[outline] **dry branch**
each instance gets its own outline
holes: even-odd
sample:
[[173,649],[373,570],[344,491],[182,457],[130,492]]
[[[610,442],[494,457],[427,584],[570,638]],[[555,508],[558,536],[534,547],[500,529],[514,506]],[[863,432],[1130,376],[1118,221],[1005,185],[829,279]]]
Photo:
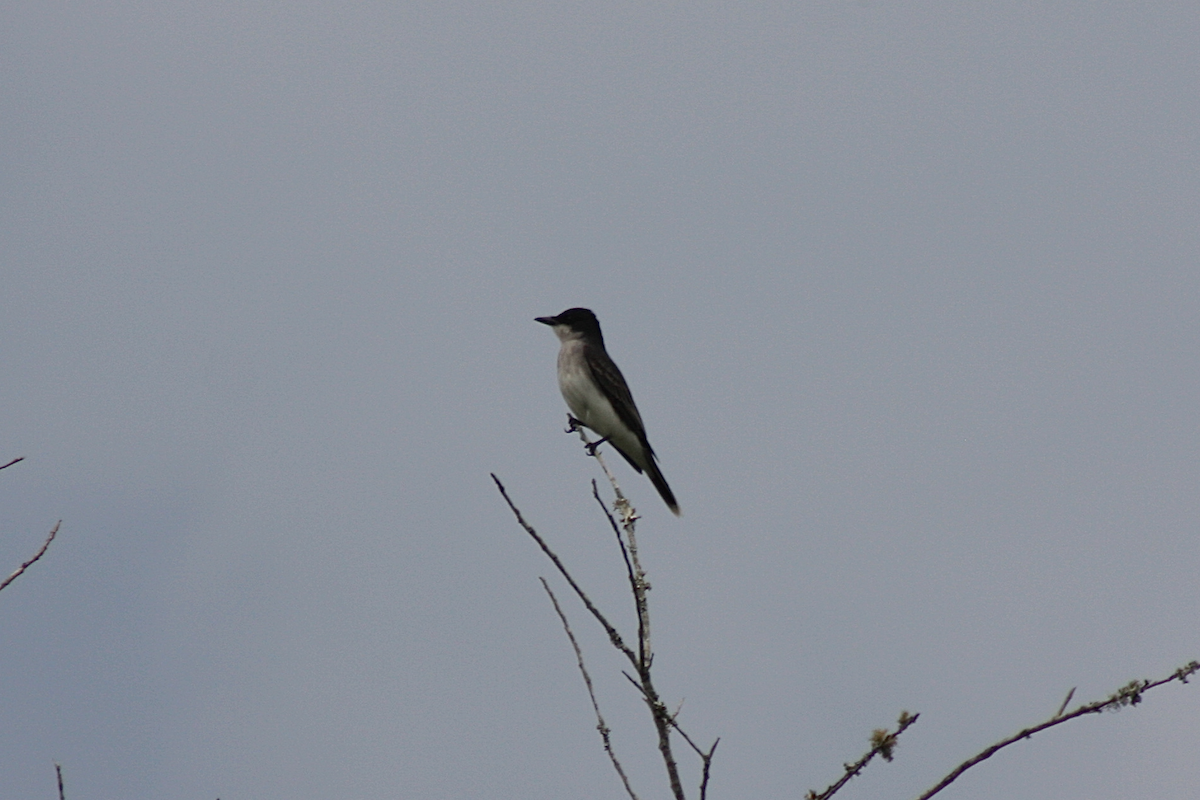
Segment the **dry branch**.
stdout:
[[639,800],[631,785],[623,768],[615,754],[611,743],[610,730],[605,722],[596,697],[590,675],[587,670],[581,649],[571,629],[567,618],[545,578],[539,578],[553,605],[575,652],[578,666],[583,677],[597,720],[597,729],[601,735],[603,746],[620,778],[631,800]]
[[940,792],[970,768],[989,758],[1000,750],[1020,740],[1029,738],[1039,732],[1082,716],[1099,713],[1106,710],[1118,710],[1123,707],[1140,704],[1144,692],[1176,680],[1186,684],[1191,676],[1200,670],[1200,662],[1192,661],[1165,678],[1156,681],[1134,680],[1111,695],[1107,699],[1086,704],[1064,715],[1063,711],[1074,692],[1073,688],[1057,713],[1043,723],[1027,728],[1008,738],[994,744],[959,765],[930,790],[920,796],[917,800],[927,800]]
[[37,553],[30,559],[22,564],[22,565],[0,584],[0,590],[4,589],[30,566],[40,559],[45,553],[57,534],[62,521],[60,519],[53,528]]
[[827,800],[843,787],[851,779],[860,773],[877,754],[890,763],[900,734],[917,721],[919,714],[910,714],[906,711],[902,711],[898,720],[898,729],[892,733],[885,729],[875,729],[870,737],[872,748],[856,762],[844,764],[844,775],[819,794],[810,790],[806,796],[806,800]]
[[508,495],[506,489],[494,473],[490,473],[493,480],[515,516],[518,522],[551,560],[587,608],[606,631],[612,644],[636,665],[638,656],[627,646],[617,630],[603,615],[569,573],[557,555],[525,519]]
[[[595,480],[592,485],[594,497],[606,516],[619,544],[634,601],[638,627],[638,646],[636,652],[629,647],[616,629],[591,601],[547,543],[524,518],[495,474],[491,477],[520,525],[535,541],[564,577],[588,610],[606,631],[612,644],[629,660],[637,677],[624,673],[636,687],[650,711],[658,737],[658,744],[675,800],[687,800],[672,749],[671,731],[677,731],[699,756],[702,762],[702,776],[699,789],[701,800],[705,800],[713,756],[719,739],[706,751],[696,745],[681,727],[661,699],[654,685],[651,670],[654,658],[650,639],[650,621],[647,596],[650,586],[639,560],[635,528],[639,515],[623,494],[615,478],[581,427],[568,416],[569,432],[578,432],[588,454],[597,459],[612,485],[615,496],[613,506],[620,517],[619,523],[601,498]],[[602,718],[580,650],[562,610],[548,585],[542,580],[575,650],[596,713],[603,742],[630,796],[635,797],[623,771],[612,752],[607,727]]]

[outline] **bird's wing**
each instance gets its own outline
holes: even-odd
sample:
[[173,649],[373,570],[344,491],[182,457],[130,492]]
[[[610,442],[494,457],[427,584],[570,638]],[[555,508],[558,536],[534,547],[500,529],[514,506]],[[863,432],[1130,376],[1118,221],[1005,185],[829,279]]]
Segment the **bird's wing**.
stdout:
[[618,367],[603,349],[590,346],[585,348],[585,358],[595,383],[608,399],[622,422],[634,432],[647,450],[650,450],[646,437],[643,423],[631,393]]

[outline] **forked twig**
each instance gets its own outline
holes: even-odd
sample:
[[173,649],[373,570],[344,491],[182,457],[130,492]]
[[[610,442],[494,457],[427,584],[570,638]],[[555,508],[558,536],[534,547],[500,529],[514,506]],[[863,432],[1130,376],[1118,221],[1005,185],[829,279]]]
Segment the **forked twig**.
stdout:
[[[592,481],[593,495],[608,520],[619,544],[634,600],[638,626],[638,647],[635,653],[574,580],[560,559],[522,515],[495,474],[490,475],[518,522],[551,560],[587,608],[606,631],[612,644],[630,660],[637,677],[623,673],[637,688],[650,710],[658,736],[658,744],[667,772],[673,796],[678,800],[686,800],[671,744],[671,731],[676,730],[700,757],[703,763],[700,798],[705,800],[713,756],[719,739],[706,751],[699,747],[678,724],[675,717],[661,700],[653,684],[651,670],[654,658],[651,643],[647,594],[650,588],[638,556],[635,527],[639,515],[623,494],[614,476],[580,424],[568,414],[568,432],[577,432],[584,443],[586,451],[599,462],[613,489],[616,499],[612,505],[622,519],[619,524],[600,497],[596,481]],[[633,792],[611,749],[607,728],[600,713],[581,652],[556,598],[543,580],[575,650],[596,712],[603,741],[631,797]]]
[[677,800],[684,800],[685,796],[669,735],[675,721],[658,694],[652,680],[651,668],[654,658],[651,644],[649,611],[647,593],[650,587],[639,559],[636,536],[636,521],[640,518],[636,510],[623,494],[615,477],[590,441],[584,428],[568,415],[568,432],[577,432],[588,453],[598,461],[612,485],[616,498],[613,505],[623,518],[619,526],[600,498],[593,482],[594,494],[616,535],[627,563],[639,630],[638,661],[634,664],[639,678],[636,682],[651,713],[658,736],[658,744],[667,772],[672,791]]
[[507,493],[506,489],[494,473],[489,473],[515,516],[518,522],[543,550],[579,597],[589,611],[603,627],[613,645],[623,653],[636,666],[638,660],[637,655],[624,642],[619,633],[592,602],[588,596],[576,582],[558,557],[536,531],[524,518]]
[[[713,756],[720,741],[719,736],[707,751],[699,747],[695,742],[677,722],[679,708],[675,713],[667,716],[667,723],[679,734],[701,759],[702,763],[702,777],[700,785],[700,800],[705,800]],[[643,695],[643,699],[650,705],[651,700],[640,682],[628,673],[623,671],[622,675]]]
[[627,574],[635,603],[635,611],[638,622],[639,664],[652,662],[653,656],[650,642],[648,608],[645,597],[645,591],[648,587],[637,559],[636,543],[627,546],[626,539],[612,514],[598,493],[597,482],[592,480],[593,495],[609,523],[619,545],[627,570]]
[[[496,476],[492,474],[492,478],[520,524],[552,561],[588,609],[607,632],[611,641],[630,661],[638,677],[637,684],[650,711],[658,736],[658,746],[666,768],[672,793],[676,800],[686,800],[677,764],[672,751],[670,736],[673,721],[670,713],[659,697],[652,681],[651,670],[653,655],[649,645],[649,624],[646,592],[649,587],[637,558],[636,543],[629,534],[637,518],[636,510],[626,503],[621,510],[625,523],[622,527],[628,538],[617,534],[623,551],[628,557],[627,568],[631,573],[631,580],[639,623],[639,647],[636,653],[624,642],[620,635],[578,585],[557,556],[536,531],[523,517]],[[618,508],[622,498],[613,478],[614,488],[618,495]],[[610,523],[616,527],[615,521],[609,515]],[[581,436],[587,442],[586,436],[581,432]]]

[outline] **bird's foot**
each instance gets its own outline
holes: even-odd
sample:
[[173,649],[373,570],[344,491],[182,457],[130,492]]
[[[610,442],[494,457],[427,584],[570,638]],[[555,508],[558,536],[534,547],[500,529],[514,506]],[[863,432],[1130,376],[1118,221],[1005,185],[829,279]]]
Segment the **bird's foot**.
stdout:
[[588,455],[594,457],[596,453],[596,449],[602,444],[609,440],[609,437],[604,437],[596,441],[585,444],[585,450],[587,451]]

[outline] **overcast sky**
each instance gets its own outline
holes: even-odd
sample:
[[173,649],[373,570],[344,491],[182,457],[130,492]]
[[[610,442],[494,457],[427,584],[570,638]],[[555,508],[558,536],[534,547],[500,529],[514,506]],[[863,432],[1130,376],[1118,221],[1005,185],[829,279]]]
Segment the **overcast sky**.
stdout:
[[[903,708],[921,714],[896,754],[843,791],[850,798],[912,798],[978,749],[1052,714],[1072,686],[1085,702],[1200,657],[1200,6],[1163,2],[471,3],[393,3],[10,3],[0,14],[0,460],[27,459],[0,473],[0,574],[29,558],[58,518],[63,530],[45,558],[0,594],[0,797],[54,798],[54,760],[64,764],[68,797],[185,800],[620,798],[571,650],[536,578],[553,569],[513,520],[487,475],[493,470],[602,606],[632,632],[620,558],[589,491],[598,469],[570,435],[553,374],[557,340],[532,318],[580,305],[595,309],[685,514],[674,519],[644,477],[609,459],[643,518],[639,530],[650,581],[659,688],[698,740],[720,737],[711,798],[797,798],[832,781]],[[1200,686],[1152,691],[1138,708],[1082,719],[1005,751],[957,782],[946,798],[1192,799],[1200,782]],[[650,725],[604,638],[565,592],[619,752],[646,800],[668,796]]]

